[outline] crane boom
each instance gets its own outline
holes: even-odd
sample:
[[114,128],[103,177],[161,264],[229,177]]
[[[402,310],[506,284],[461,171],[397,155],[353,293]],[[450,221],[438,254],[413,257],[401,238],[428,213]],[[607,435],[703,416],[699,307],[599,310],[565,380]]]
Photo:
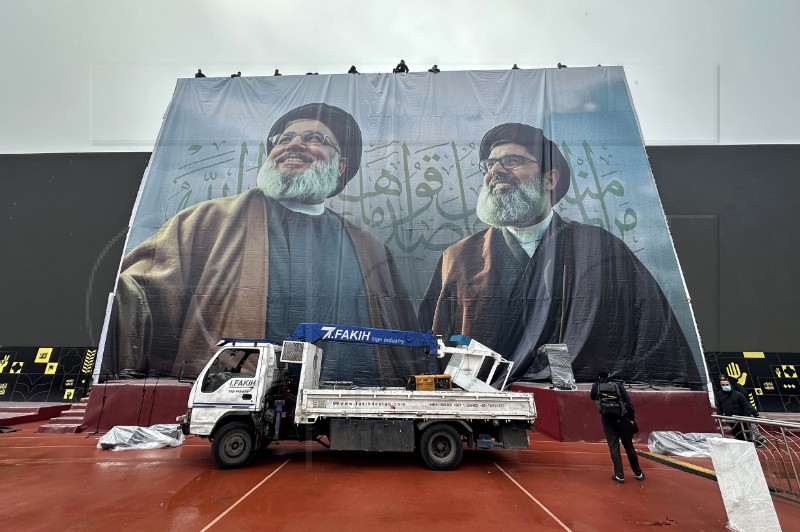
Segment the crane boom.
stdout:
[[290,340],[314,343],[320,340],[405,347],[414,348],[422,348],[432,357],[439,356],[440,340],[432,331],[422,332],[351,326],[347,326],[313,323],[300,323],[290,337]]

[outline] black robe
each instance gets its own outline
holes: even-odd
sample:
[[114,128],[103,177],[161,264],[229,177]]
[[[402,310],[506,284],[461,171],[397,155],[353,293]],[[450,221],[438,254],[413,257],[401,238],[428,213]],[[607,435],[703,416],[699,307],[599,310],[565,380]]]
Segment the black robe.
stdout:
[[[268,236],[270,244],[269,265],[269,282],[266,329],[268,338],[280,339],[289,337],[299,323],[310,322],[370,327],[366,291],[361,273],[358,269],[352,267],[357,261],[354,249],[345,232],[343,220],[328,210],[319,215],[309,215],[291,211],[277,202],[268,200]],[[377,369],[380,358],[373,345],[323,341],[317,343],[323,350],[320,381],[349,381],[364,386],[381,384],[380,376],[386,373]]]

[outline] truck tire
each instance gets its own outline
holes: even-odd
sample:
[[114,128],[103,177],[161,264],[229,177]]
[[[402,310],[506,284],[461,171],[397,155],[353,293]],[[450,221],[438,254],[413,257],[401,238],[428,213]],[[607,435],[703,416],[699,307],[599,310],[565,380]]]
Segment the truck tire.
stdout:
[[252,460],[256,453],[256,440],[254,430],[249,424],[242,422],[231,422],[220,428],[213,438],[212,445],[212,455],[220,468],[225,469],[231,469],[245,466]]
[[461,460],[463,453],[463,444],[460,435],[454,427],[444,423],[435,423],[424,430],[420,439],[420,453],[424,462],[430,469],[442,471],[451,470],[457,467]]

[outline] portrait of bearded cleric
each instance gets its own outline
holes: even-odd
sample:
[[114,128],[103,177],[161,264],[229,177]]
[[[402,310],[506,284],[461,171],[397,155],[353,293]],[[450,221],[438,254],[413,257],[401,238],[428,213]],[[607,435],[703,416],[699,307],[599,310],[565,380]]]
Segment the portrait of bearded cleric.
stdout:
[[691,386],[700,385],[700,377],[688,343],[663,292],[649,271],[620,239],[601,227],[562,219],[552,208],[570,189],[570,168],[560,150],[539,128],[519,123],[504,123],[489,130],[481,139],[479,168],[484,177],[476,207],[476,216],[490,227],[451,244],[441,255],[420,306],[420,322],[442,335],[463,334],[472,337],[515,362],[510,380],[538,380],[550,377],[547,358],[536,353],[543,344],[566,344],[572,357],[575,379],[591,383],[603,366],[630,381],[656,381]]
[[[223,337],[286,339],[302,321],[398,329],[419,329],[415,311],[389,248],[365,231],[326,207],[325,200],[339,193],[358,171],[362,153],[361,129],[351,114],[338,107],[319,102],[293,108],[274,122],[265,137],[267,157],[258,172],[256,187],[233,196],[208,200],[182,210],[124,257],[117,287],[102,372],[112,377],[176,376],[182,370],[188,378],[196,376],[214,352],[216,342]],[[413,351],[363,345],[356,346],[332,343],[324,348],[321,381],[347,381],[364,385],[399,385],[421,369]]]

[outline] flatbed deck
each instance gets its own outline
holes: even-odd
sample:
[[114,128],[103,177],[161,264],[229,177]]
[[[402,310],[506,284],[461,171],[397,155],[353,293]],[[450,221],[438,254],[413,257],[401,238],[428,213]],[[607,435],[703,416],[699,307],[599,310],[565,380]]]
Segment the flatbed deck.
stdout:
[[361,418],[365,417],[395,419],[485,419],[534,420],[536,413],[532,394],[513,392],[468,392],[459,390],[445,391],[411,391],[400,388],[358,388],[354,389],[304,389],[299,397],[296,411],[298,422],[311,422],[318,418]]

